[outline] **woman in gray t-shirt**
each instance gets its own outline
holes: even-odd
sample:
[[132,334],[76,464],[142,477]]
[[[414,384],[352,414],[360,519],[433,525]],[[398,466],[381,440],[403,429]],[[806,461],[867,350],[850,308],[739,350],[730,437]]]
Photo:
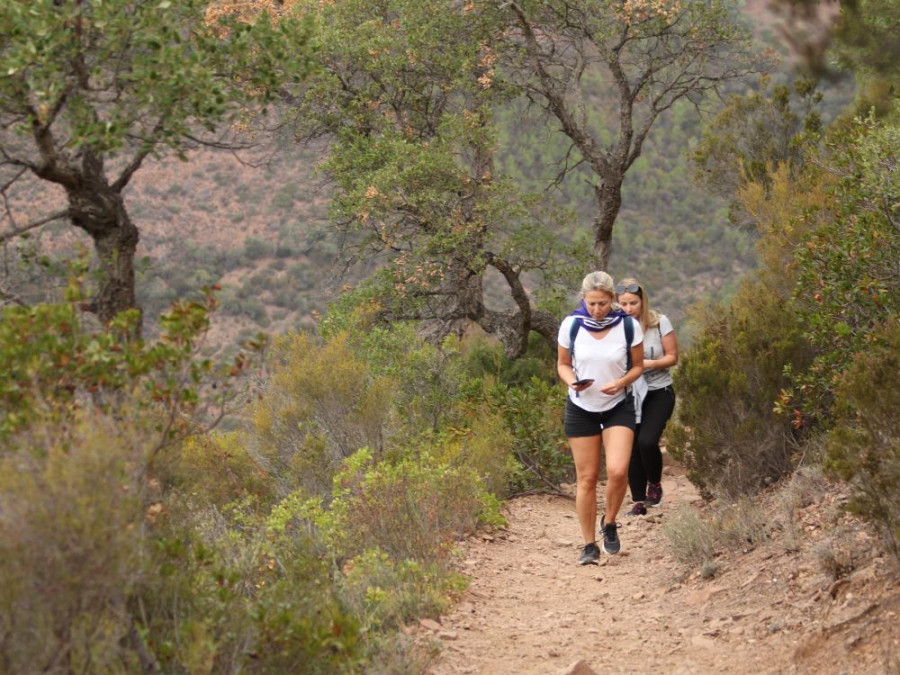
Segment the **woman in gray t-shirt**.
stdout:
[[666,316],[650,309],[649,298],[643,286],[637,281],[631,278],[622,280],[616,287],[617,302],[628,314],[640,322],[644,333],[644,369],[643,376],[648,390],[641,403],[640,422],[637,427],[629,465],[629,484],[634,505],[626,515],[646,515],[648,507],[660,506],[662,498],[662,456],[659,442],[665,427],[674,410],[675,394],[672,386],[673,380],[670,370],[677,362],[677,344],[672,324]]

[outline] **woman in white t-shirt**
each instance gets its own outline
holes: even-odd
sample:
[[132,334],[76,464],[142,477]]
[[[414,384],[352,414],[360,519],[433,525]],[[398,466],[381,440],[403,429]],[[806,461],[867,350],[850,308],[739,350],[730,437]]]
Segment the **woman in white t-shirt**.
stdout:
[[625,311],[636,320],[640,322],[644,332],[644,371],[642,376],[646,383],[647,391],[643,398],[629,468],[629,483],[634,505],[626,515],[633,516],[646,515],[648,507],[659,506],[662,500],[663,492],[661,484],[662,464],[660,440],[665,427],[674,410],[675,398],[671,369],[678,361],[677,342],[672,324],[666,316],[651,309],[648,295],[645,289],[636,279],[623,279],[616,288],[617,300]]
[[643,372],[643,333],[639,323],[631,319],[614,302],[614,285],[611,275],[598,270],[587,275],[582,282],[582,301],[580,307],[562,321],[558,337],[558,374],[569,388],[565,414],[565,432],[570,444],[576,471],[576,510],[585,543],[579,561],[580,565],[597,564],[600,552],[596,539],[596,489],[600,466],[601,448],[605,448],[607,481],[603,515],[601,521],[603,551],[613,555],[620,550],[616,519],[628,486],[628,469],[636,422],[634,404],[629,387]]

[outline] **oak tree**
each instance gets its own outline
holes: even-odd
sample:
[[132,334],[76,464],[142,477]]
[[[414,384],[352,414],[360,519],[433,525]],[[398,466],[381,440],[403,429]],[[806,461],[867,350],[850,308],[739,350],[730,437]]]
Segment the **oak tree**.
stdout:
[[[288,82],[299,80],[308,62],[306,35],[300,23],[263,12],[252,23],[208,7],[206,0],[121,0],[113,3],[94,0],[7,0],[0,18],[0,191],[4,205],[2,242],[55,220],[65,219],[91,237],[100,271],[98,288],[88,306],[105,324],[123,310],[135,307],[134,256],[140,233],[127,208],[123,192],[147,159],[172,152],[182,156],[199,142],[218,142],[217,133],[244,111],[272,100]],[[30,176],[61,187],[65,194],[65,208],[26,220],[14,209],[16,184]]]
[[[493,108],[508,96],[496,83],[494,43],[499,34],[496,12],[479,11],[478,3],[346,0],[329,3],[302,1],[292,3],[295,10],[317,17],[318,71],[312,76],[296,106],[295,132],[301,139],[327,137],[330,151],[322,169],[336,187],[333,205],[334,222],[343,234],[348,263],[363,263],[372,276],[357,295],[380,305],[385,319],[425,321],[435,339],[475,323],[501,340],[510,356],[522,355],[533,330],[555,345],[557,318],[537,306],[532,287],[553,276],[561,260],[555,253],[552,205],[521,195],[495,170]],[[497,281],[506,306],[488,303],[490,275]]]
[[[658,119],[677,102],[686,99],[699,106],[726,83],[749,74],[760,67],[753,54],[750,33],[740,24],[736,3],[726,0],[699,2],[676,0],[629,0],[620,3],[603,0],[494,0],[493,4],[508,17],[502,60],[505,76],[551,117],[571,142],[570,156],[578,159],[564,169],[564,173],[584,162],[594,177],[595,212],[592,221],[594,263],[599,270],[608,267],[613,229],[622,205],[622,191],[627,172],[641,155],[644,143]],[[593,113],[596,106],[603,106],[604,114]]]

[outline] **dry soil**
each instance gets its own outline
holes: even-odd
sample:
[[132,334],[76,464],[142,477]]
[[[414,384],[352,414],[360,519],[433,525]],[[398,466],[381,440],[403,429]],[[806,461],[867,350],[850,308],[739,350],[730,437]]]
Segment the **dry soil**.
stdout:
[[[507,528],[468,539],[461,547],[458,565],[472,580],[462,599],[440,620],[424,620],[410,630],[422,639],[440,641],[441,653],[428,672],[432,675],[458,674],[599,673],[900,673],[900,583],[894,558],[884,553],[873,533],[840,509],[847,496],[821,482],[808,485],[790,513],[789,526],[782,522],[759,545],[732,546],[714,558],[720,572],[710,577],[676,562],[663,526],[687,507],[709,512],[682,469],[667,460],[663,478],[664,502],[646,517],[619,518],[622,552],[615,556],[603,555],[599,566],[577,566],[580,538],[572,498],[538,494],[512,500],[506,505]],[[783,519],[785,498],[773,493],[758,506]]]

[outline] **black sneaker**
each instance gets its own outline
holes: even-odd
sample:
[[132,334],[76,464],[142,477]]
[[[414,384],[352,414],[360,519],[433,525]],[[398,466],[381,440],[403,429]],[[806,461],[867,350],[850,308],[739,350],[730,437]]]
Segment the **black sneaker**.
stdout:
[[663,495],[663,490],[660,483],[649,483],[647,487],[647,494],[646,505],[650,507],[658,507],[662,501]]
[[625,515],[629,517],[639,516],[643,516],[647,515],[647,508],[643,502],[635,502],[631,510],[628,511]]
[[608,554],[617,554],[620,550],[620,543],[617,532],[617,525],[615,522],[610,524],[605,524],[605,514],[601,519],[601,529],[603,533],[603,550]]
[[578,564],[583,566],[586,565],[597,565],[600,555],[600,551],[595,541],[583,546],[583,551],[579,559]]

